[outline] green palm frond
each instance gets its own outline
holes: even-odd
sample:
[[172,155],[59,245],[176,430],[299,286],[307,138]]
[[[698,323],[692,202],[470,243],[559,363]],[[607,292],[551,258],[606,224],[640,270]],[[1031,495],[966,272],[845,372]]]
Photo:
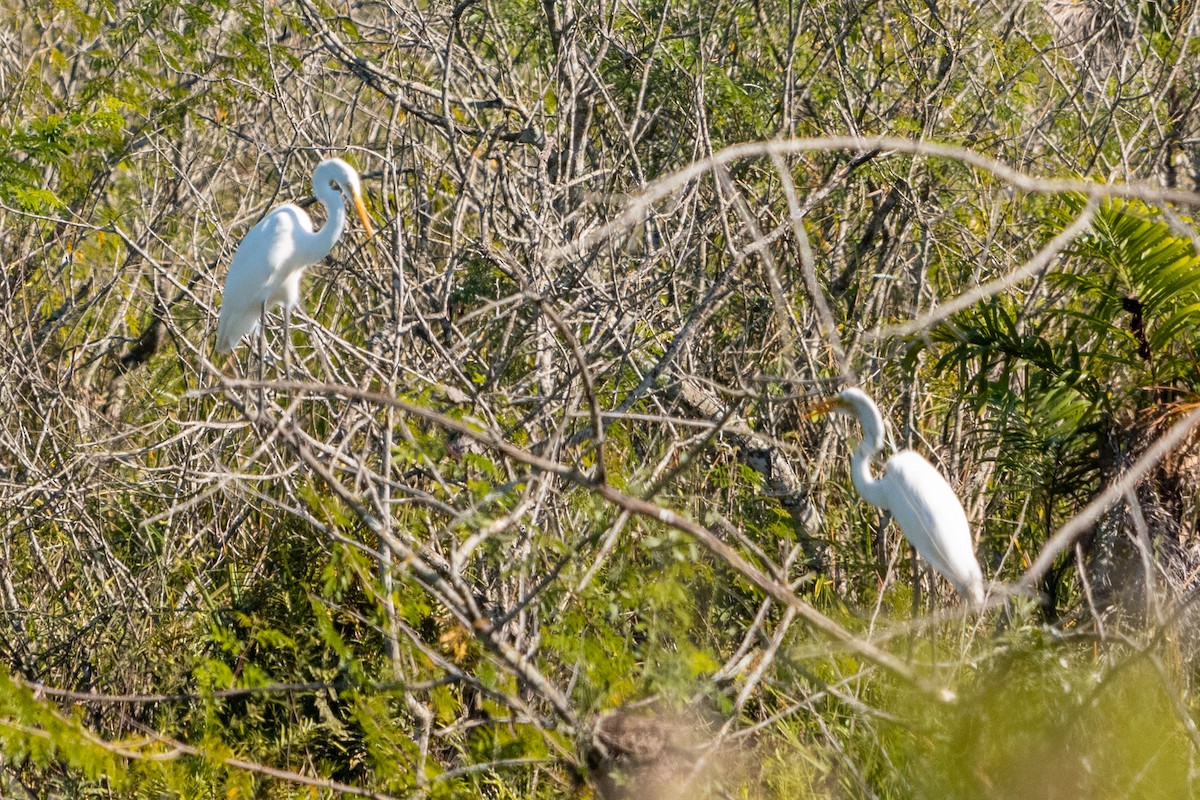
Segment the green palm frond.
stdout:
[[[1055,274],[1053,278],[1057,284],[1096,302],[1091,312],[1093,325],[1117,326],[1125,314],[1130,314],[1129,329],[1142,331],[1151,352],[1161,355],[1177,341],[1191,339],[1200,327],[1200,258],[1193,237],[1173,225],[1158,211],[1138,201],[1109,200],[1098,209],[1091,230],[1073,243],[1066,253],[1074,263],[1073,268]],[[1082,203],[1082,198],[1072,196],[1067,203],[1069,209]]]

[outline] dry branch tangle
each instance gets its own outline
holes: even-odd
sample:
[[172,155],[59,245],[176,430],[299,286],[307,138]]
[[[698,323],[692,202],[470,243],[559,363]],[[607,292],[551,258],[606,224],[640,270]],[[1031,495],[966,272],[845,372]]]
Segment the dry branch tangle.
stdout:
[[[342,386],[281,381],[266,383],[269,389],[357,399],[380,406],[394,407],[467,437],[514,460],[587,489],[620,508],[686,533],[737,573],[782,604],[797,611],[805,622],[843,647],[889,671],[914,687],[942,700],[952,699],[953,693],[929,683],[904,662],[850,632],[797,596],[791,589],[768,576],[716,535],[676,511],[627,494],[607,483],[597,483],[580,473],[577,469],[539,456],[507,441],[499,431],[479,429],[428,408],[386,395]],[[420,576],[482,638],[500,651],[504,660],[522,672],[529,666],[519,654],[509,652],[503,642],[493,637],[493,631],[466,595],[441,588],[445,581],[441,570],[426,564],[410,547],[390,538],[384,542]],[[382,529],[377,518],[302,446],[295,451],[353,508],[367,527],[377,532]],[[568,702],[533,672],[527,676],[556,711],[571,720]],[[225,389],[255,389],[262,385],[258,381],[222,381]]]

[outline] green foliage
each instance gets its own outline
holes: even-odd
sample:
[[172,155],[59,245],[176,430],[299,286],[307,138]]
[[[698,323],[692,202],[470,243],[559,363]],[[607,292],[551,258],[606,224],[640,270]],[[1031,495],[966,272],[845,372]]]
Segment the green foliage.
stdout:
[[6,761],[19,766],[25,763],[41,766],[58,763],[88,779],[94,780],[105,778],[113,789],[122,789],[128,774],[115,750],[96,740],[86,728],[80,717],[63,715],[49,702],[35,698],[33,691],[15,680],[5,671],[0,673],[0,736]]
[[1092,656],[1092,646],[1084,641],[1076,645],[1039,641],[1036,632],[1026,632],[1013,646],[978,671],[974,690],[967,692],[962,704],[939,718],[927,718],[928,730],[914,738],[910,776],[917,794],[969,797],[1003,797],[1034,794],[1052,797],[1099,796],[1158,797],[1188,794],[1190,762],[1186,724],[1167,693],[1177,691],[1155,668],[1153,659],[1130,653],[1116,671]]
[[[1045,290],[1026,298],[1001,294],[974,305],[934,332],[937,357],[932,363],[935,374],[953,376],[967,389],[964,402],[991,421],[987,428],[997,472],[993,509],[1008,503],[1013,514],[1032,521],[1023,546],[1036,550],[1038,538],[1050,532],[1089,501],[1111,468],[1114,426],[1129,425],[1153,406],[1191,395],[1200,384],[1194,345],[1200,314],[1200,259],[1191,235],[1157,211],[1139,202],[1111,200],[1098,204],[1090,229],[1067,247],[1061,265],[1044,276]],[[1086,205],[1081,197],[1069,196],[1046,208],[1045,237],[1058,233],[1075,219]],[[904,362],[912,370],[930,340],[914,340]]]
[[[1084,299],[1088,306],[1078,312],[1082,323],[1095,330],[1127,331],[1127,335],[1090,355],[1097,360],[1105,360],[1146,373],[1146,378],[1160,385],[1197,384],[1193,344],[1200,321],[1200,257],[1193,238],[1179,225],[1172,225],[1161,213],[1137,202],[1114,201],[1103,203],[1088,234],[1072,244],[1069,252],[1083,268],[1061,272],[1060,284]],[[1068,207],[1081,208],[1081,201],[1076,198]],[[1128,327],[1119,323],[1128,314]]]
[[88,110],[48,114],[39,118],[0,125],[0,200],[32,212],[46,213],[63,207],[67,201],[57,191],[41,184],[41,175],[49,168],[61,168],[81,152],[104,152],[121,141],[125,123],[123,113],[129,109],[126,103],[106,95],[92,104]]

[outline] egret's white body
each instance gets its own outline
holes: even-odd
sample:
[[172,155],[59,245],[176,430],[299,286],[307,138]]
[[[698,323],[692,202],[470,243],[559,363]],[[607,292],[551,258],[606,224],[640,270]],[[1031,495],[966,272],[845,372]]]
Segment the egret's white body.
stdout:
[[882,476],[875,478],[871,470],[870,460],[884,447],[883,421],[876,404],[861,390],[850,388],[817,407],[816,411],[832,411],[855,417],[863,428],[864,437],[855,450],[851,462],[852,479],[856,488],[868,503],[890,512],[915,551],[952,583],[960,595],[977,604],[983,602],[984,588],[982,573],[974,552],[968,522],[962,505],[954,491],[938,470],[920,454],[911,450],[900,451],[887,460]]
[[351,202],[369,235],[374,233],[362,201],[361,186],[357,172],[342,159],[332,158],[320,162],[313,173],[313,192],[328,213],[326,224],[316,231],[308,214],[295,204],[287,203],[275,208],[249,231],[238,245],[225,282],[218,324],[216,349],[219,354],[232,351],[244,337],[257,331],[266,312],[277,306],[283,305],[286,323],[300,296],[300,281],[304,270],[325,258],[346,230],[347,202]]

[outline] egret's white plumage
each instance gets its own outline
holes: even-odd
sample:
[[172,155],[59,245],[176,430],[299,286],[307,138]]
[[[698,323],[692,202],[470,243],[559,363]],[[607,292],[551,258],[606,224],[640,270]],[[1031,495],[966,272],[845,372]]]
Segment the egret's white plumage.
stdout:
[[319,163],[313,173],[313,193],[325,207],[328,215],[325,225],[316,231],[308,214],[295,204],[287,203],[274,209],[244,236],[233,257],[224,287],[218,324],[216,349],[219,354],[232,351],[243,338],[257,331],[265,312],[282,304],[287,319],[300,298],[300,280],[304,270],[325,258],[346,229],[347,203],[352,203],[369,236],[374,233],[363,203],[359,175],[342,159],[330,158]]
[[852,478],[856,488],[868,503],[891,512],[902,532],[917,552],[954,585],[959,594],[977,604],[982,602],[984,595],[983,577],[973,549],[968,522],[962,505],[952,488],[938,470],[916,451],[905,450],[893,455],[886,463],[883,474],[877,478],[872,474],[870,461],[884,446],[883,421],[876,404],[861,390],[850,388],[813,408],[815,413],[831,411],[855,417],[863,428],[864,437],[855,450],[851,462]]

